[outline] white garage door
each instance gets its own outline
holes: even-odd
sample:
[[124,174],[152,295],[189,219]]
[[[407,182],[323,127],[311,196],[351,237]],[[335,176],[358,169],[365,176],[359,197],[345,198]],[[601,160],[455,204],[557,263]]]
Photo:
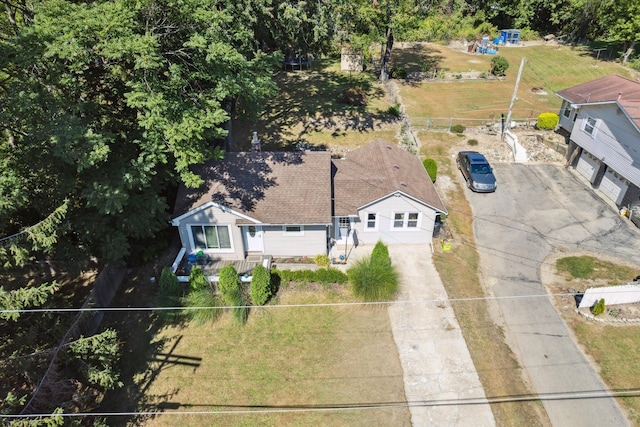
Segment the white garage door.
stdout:
[[603,177],[599,188],[603,193],[606,196],[612,200],[617,204],[621,203],[623,197],[628,187],[628,182],[616,172],[610,169],[607,169]]
[[577,164],[576,169],[580,174],[592,182],[594,176],[596,172],[597,161],[590,153],[583,151]]

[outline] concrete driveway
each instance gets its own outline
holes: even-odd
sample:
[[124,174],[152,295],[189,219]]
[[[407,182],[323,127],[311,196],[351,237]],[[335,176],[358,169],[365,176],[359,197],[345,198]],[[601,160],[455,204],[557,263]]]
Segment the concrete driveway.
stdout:
[[473,209],[476,239],[486,288],[497,297],[522,296],[537,296],[528,298],[498,299],[496,306],[500,308],[496,317],[503,321],[508,342],[528,374],[554,426],[629,425],[624,413],[613,398],[607,396],[607,389],[576,343],[548,297],[536,297],[545,294],[540,271],[555,268],[543,262],[551,250],[603,253],[640,264],[640,232],[628,221],[620,217],[615,207],[603,200],[574,172],[557,165],[543,164],[495,164],[494,168],[499,184],[497,192],[492,194],[475,194],[464,188]]
[[481,384],[451,305],[446,302],[447,294],[431,259],[431,249],[429,245],[390,245],[389,251],[393,264],[398,268],[401,278],[401,292],[398,304],[390,305],[388,309],[393,332],[404,374],[405,394],[410,406],[412,425],[417,427],[426,426],[495,426],[492,411],[486,401],[484,390]]

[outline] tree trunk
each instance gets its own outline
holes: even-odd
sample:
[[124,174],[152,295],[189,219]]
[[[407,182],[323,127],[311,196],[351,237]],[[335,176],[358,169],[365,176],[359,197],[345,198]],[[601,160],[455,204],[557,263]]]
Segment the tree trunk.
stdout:
[[636,43],[635,39],[633,42],[632,40],[629,46],[626,50],[622,56],[622,63],[625,64],[628,62],[629,58],[633,52],[636,44]]
[[385,50],[382,58],[381,65],[380,81],[383,82],[387,81],[388,77],[388,65],[394,41],[393,30],[390,24],[388,25],[386,35],[387,37]]

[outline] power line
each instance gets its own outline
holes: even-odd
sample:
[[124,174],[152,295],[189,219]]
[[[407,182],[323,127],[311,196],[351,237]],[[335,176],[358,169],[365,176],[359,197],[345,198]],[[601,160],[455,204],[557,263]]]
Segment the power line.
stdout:
[[[436,399],[401,402],[370,402],[358,404],[274,405],[201,405],[203,406],[233,408],[235,409],[192,411],[171,411],[159,410],[151,411],[64,413],[46,413],[11,415],[0,414],[0,419],[24,419],[46,417],[77,418],[82,417],[107,417],[124,416],[128,417],[151,416],[185,416],[204,415],[208,416],[223,415],[263,415],[289,413],[336,412],[362,410],[392,409],[476,405],[484,405],[536,401],[553,401],[595,399],[609,399],[615,397],[625,397],[640,396],[640,388],[614,391],[606,390],[590,390],[570,392],[558,392],[489,397],[446,399]],[[168,402],[164,405],[183,406],[181,403]],[[193,406],[185,403],[185,406]]]

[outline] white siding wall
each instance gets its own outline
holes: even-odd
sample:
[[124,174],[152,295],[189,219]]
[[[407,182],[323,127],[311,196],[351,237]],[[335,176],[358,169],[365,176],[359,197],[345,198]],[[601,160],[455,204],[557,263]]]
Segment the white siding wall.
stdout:
[[207,251],[210,255],[220,259],[244,259],[244,251],[243,240],[240,228],[236,226],[236,221],[237,217],[231,213],[227,212],[215,207],[209,207],[209,208],[199,211],[182,219],[178,227],[180,238],[184,247],[187,249],[187,254],[194,252],[189,237],[189,226],[198,224],[203,225],[230,225],[230,235],[233,252],[229,252]]
[[[565,100],[563,100],[562,106],[559,113],[559,126],[569,132],[571,132],[575,123],[574,122],[574,118],[577,111],[570,108],[570,103]],[[570,110],[569,118],[565,116],[565,111],[568,107]]]
[[[602,105],[582,106],[579,113],[578,118],[571,134],[571,140],[599,159],[609,167],[634,184],[640,187],[640,170],[637,166],[640,162],[640,134],[627,117],[615,104]],[[598,120],[597,129],[593,137],[586,133],[583,129],[587,116]]]
[[[397,197],[393,195],[381,200],[374,205],[369,206],[359,212],[359,220],[354,223],[359,244],[375,244],[379,239],[388,245],[403,244],[417,244],[430,242],[432,237],[436,213],[433,209],[427,207],[416,201],[403,196]],[[417,229],[401,229],[403,230],[392,229],[393,220],[395,212],[420,212],[418,227]],[[377,213],[378,226],[376,231],[371,231],[366,229],[367,213]]]
[[281,257],[306,256],[313,256],[327,253],[327,226],[323,225],[305,225],[303,235],[284,235],[282,226],[263,226],[264,238],[264,253],[269,255]]

